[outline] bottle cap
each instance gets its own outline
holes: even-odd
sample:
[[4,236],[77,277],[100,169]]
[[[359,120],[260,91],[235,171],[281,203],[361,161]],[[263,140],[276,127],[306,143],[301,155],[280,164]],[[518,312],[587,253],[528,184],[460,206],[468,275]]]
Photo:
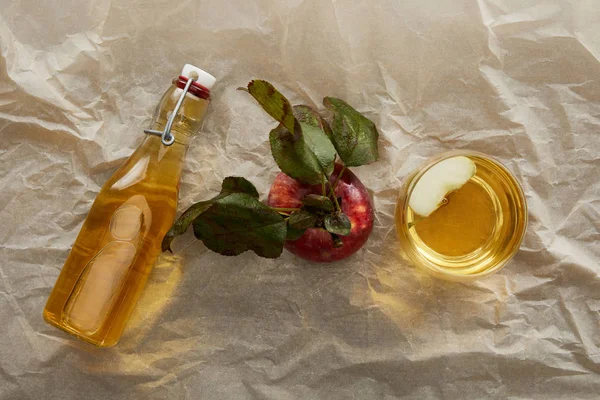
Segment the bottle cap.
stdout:
[[191,77],[195,78],[197,83],[201,85],[210,90],[216,81],[216,78],[211,75],[205,71],[193,65],[189,64],[185,64],[180,75],[190,79]]

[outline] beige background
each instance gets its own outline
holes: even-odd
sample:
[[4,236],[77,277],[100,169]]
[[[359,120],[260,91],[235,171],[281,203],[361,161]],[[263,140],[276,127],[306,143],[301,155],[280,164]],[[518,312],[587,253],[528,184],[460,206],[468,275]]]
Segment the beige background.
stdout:
[[[161,1],[64,1],[0,0],[0,399],[341,399],[597,399],[600,392],[600,160],[600,4],[596,1],[451,0]],[[189,234],[176,243],[178,257],[160,260],[138,310],[118,347],[102,351],[76,342],[42,322],[42,308],[99,187],[138,145],[160,95],[186,61],[201,66],[219,78],[205,127],[190,147],[182,184],[180,209],[216,193],[224,176],[245,175],[265,194],[278,168],[268,154],[267,131],[274,125],[248,96],[234,90],[253,78],[269,79],[294,101],[319,105],[324,95],[342,97],[372,118],[381,130],[381,161],[354,171],[373,192],[377,215],[375,231],[364,249],[348,260],[331,266],[315,266],[286,254],[275,262],[246,254],[232,260],[209,252]],[[473,284],[444,283],[422,275],[402,260],[393,228],[394,199],[402,178],[430,156],[447,149],[470,149],[485,152],[503,161],[524,185],[530,208],[530,226],[520,252],[509,266],[497,275]]]

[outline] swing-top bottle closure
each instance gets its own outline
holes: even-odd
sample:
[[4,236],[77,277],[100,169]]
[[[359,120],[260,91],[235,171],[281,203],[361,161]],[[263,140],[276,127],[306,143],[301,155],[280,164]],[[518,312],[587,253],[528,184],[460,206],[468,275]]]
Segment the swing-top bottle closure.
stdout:
[[162,144],[166,146],[172,145],[175,141],[174,135],[171,131],[172,126],[187,94],[189,93],[203,99],[209,99],[210,95],[210,90],[217,79],[201,69],[190,64],[185,64],[179,77],[174,80],[174,84],[179,88],[183,90],[172,112],[171,112],[163,131],[152,130],[150,129],[144,130],[144,133],[152,135],[160,136]]

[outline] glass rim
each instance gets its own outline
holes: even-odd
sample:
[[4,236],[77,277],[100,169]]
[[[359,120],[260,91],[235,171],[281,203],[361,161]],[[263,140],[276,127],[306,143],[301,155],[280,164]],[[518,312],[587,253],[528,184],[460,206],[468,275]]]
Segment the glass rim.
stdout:
[[[523,227],[520,232],[516,232],[519,236],[510,252],[500,261],[493,267],[484,271],[468,275],[464,275],[453,273],[445,268],[441,268],[430,261],[425,259],[428,262],[415,263],[412,259],[411,255],[407,254],[413,263],[424,268],[442,276],[454,278],[458,281],[470,281],[485,277],[493,274],[505,267],[508,262],[512,259],[519,250],[527,231],[528,219],[528,207],[524,191],[522,185],[512,172],[501,162],[495,158],[487,154],[471,150],[451,150],[439,153],[429,158],[409,176],[404,184],[406,188],[402,190],[403,202],[401,212],[403,216],[407,213],[410,196],[420,178],[433,166],[446,159],[458,156],[474,156],[488,160],[500,167],[515,184],[517,195],[523,205]],[[413,239],[407,234],[401,244],[403,246],[408,245],[415,254],[420,254]],[[404,216],[402,221],[405,225]]]

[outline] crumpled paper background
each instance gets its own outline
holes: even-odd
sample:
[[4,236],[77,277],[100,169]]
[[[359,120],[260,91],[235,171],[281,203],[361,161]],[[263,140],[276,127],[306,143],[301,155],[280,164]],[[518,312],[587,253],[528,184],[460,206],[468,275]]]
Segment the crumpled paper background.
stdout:
[[[597,399],[600,392],[600,80],[600,9],[596,1],[450,0],[369,1],[327,0],[83,1],[40,2],[3,0],[0,9],[0,399],[397,399]],[[204,128],[191,145],[181,186],[179,210],[216,193],[225,175],[249,176],[264,197],[278,169],[269,154],[267,133],[274,125],[249,96],[234,89],[256,77],[270,80],[294,101],[319,106],[326,95],[344,98],[375,121],[380,130],[380,162],[353,170],[373,193],[377,216],[374,232],[364,249],[346,261],[328,266],[309,264],[286,253],[278,260],[263,260],[250,253],[231,259],[209,252],[189,234],[176,242],[177,255],[161,259],[119,346],[102,350],[79,343],[42,322],[42,309],[78,231],[101,185],[139,144],[161,94],[186,61],[206,69],[219,78]],[[506,164],[523,184],[530,209],[530,224],[521,250],[504,271],[472,284],[447,283],[425,276],[402,260],[393,225],[394,204],[402,179],[427,158],[448,149],[472,149],[492,155]]]

